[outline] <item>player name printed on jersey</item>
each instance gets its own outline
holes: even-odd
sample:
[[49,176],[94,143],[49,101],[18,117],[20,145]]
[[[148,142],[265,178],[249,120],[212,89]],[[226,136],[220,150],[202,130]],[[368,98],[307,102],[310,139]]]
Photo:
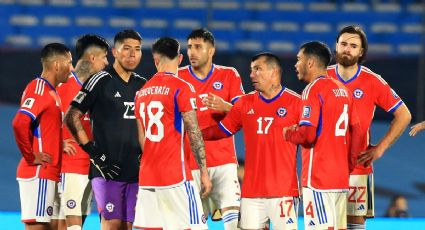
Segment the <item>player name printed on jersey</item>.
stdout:
[[152,87],[144,88],[139,91],[138,95],[140,96],[144,96],[152,94],[154,94],[169,95],[170,89],[169,87],[163,86],[150,86]]

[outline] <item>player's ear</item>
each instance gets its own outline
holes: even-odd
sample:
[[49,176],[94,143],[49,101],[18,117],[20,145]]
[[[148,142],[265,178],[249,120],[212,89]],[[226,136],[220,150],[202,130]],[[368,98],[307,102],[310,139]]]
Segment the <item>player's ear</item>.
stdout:
[[111,50],[114,57],[115,59],[117,56],[117,52],[118,52],[116,48],[114,46]]
[[211,45],[210,49],[209,50],[209,56],[212,56],[210,57],[214,56],[215,52],[215,47]]
[[179,59],[179,65],[180,65],[183,59],[183,55],[181,54],[180,53],[178,57]]

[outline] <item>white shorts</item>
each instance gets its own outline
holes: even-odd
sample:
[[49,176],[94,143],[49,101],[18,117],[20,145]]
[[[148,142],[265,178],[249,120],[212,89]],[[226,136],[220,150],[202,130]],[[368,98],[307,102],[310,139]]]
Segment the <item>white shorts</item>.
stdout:
[[52,217],[54,210],[54,203],[55,195],[57,192],[57,182],[47,179],[36,178],[29,180],[22,180],[18,179],[19,189],[20,193],[21,209],[21,218],[22,222],[27,223],[32,223],[36,222],[43,223],[49,223]]
[[61,173],[61,181],[59,184],[60,202],[60,206],[59,219],[65,219],[66,216],[80,216],[89,215],[91,211],[92,191],[92,187],[89,179],[87,175],[72,173]]
[[347,229],[347,192],[331,192],[315,191],[309,188],[303,187],[303,197],[304,219],[304,223],[305,229],[326,229],[330,228],[337,229]]
[[297,229],[297,223],[299,198],[295,197],[283,197],[279,198],[242,198],[241,205],[239,227],[243,229],[263,229],[266,227],[266,223],[270,220],[274,229],[278,229],[287,230]]
[[[237,175],[237,164],[231,163],[224,165],[213,167],[208,168],[209,175],[213,186],[208,198],[202,199],[202,205],[204,209],[204,213],[208,216],[208,214],[214,214],[216,209],[220,209],[228,207],[240,207],[241,193],[239,182]],[[200,176],[200,170],[192,170],[192,174],[195,183],[199,191],[201,189]]]
[[352,216],[365,216],[369,218],[374,217],[374,184],[373,173],[368,175],[350,175],[350,183],[349,181],[350,189],[348,195],[347,215]]
[[199,192],[192,181],[186,181],[180,185],[170,188],[159,188],[147,189],[140,187],[137,197],[136,210],[134,225],[135,228],[143,229],[146,228],[163,228],[164,230],[201,229],[208,229],[205,216],[202,209]]

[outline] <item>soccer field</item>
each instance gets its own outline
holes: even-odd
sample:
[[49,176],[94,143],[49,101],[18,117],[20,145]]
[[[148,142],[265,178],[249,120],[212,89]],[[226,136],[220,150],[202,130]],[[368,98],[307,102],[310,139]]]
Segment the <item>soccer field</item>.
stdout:
[[[410,218],[406,219],[384,218],[376,218],[368,221],[367,224],[367,229],[371,230],[378,229],[392,230],[409,229],[425,229],[425,218]],[[24,229],[24,225],[20,221],[20,214],[17,212],[0,212],[1,230],[7,230]],[[96,214],[93,214],[88,217],[84,226],[84,229],[100,229],[100,225]],[[223,230],[223,226],[221,221],[217,222],[208,221],[209,229],[214,230]],[[304,229],[303,224],[303,220],[301,217],[299,220],[299,228],[300,230]]]

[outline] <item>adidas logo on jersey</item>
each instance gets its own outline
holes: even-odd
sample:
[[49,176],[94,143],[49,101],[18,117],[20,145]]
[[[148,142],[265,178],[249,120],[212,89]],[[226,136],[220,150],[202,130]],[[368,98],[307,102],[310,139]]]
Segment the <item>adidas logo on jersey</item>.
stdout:
[[363,204],[362,204],[356,209],[359,210],[364,210],[365,208]]
[[313,220],[311,220],[308,226],[315,226],[315,222],[314,224]]
[[120,93],[117,91],[114,96],[115,97],[121,97]]
[[249,115],[253,115],[254,114],[254,110],[252,109],[251,109],[246,113]]
[[294,222],[292,218],[289,218],[287,222],[285,223],[288,224],[293,224]]

